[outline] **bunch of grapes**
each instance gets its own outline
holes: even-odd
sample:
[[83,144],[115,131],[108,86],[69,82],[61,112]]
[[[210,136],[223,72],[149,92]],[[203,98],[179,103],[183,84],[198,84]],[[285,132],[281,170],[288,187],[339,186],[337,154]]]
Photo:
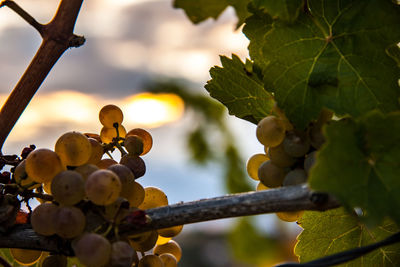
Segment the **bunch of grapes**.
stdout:
[[[274,110],[276,115],[271,115],[264,118],[257,124],[256,135],[258,140],[264,147],[264,153],[256,154],[250,157],[247,163],[247,171],[249,176],[253,179],[258,181],[257,190],[265,190],[271,188],[296,185],[306,183],[311,168],[315,162],[317,150],[322,146],[325,140],[322,131],[323,125],[331,120],[333,113],[327,110],[323,110],[317,120],[313,122],[304,130],[295,129],[280,109],[275,105]],[[304,211],[296,211],[292,212],[280,212],[276,213],[281,220],[290,222],[297,221],[302,215]]]
[[[31,149],[13,170],[13,180],[19,188],[19,192],[32,192],[41,203],[30,213],[30,222],[34,231],[39,235],[48,236],[56,235],[63,239],[71,241],[73,251],[80,262],[86,266],[93,267],[109,266],[113,267],[148,266],[176,266],[181,257],[181,248],[172,238],[181,232],[183,226],[177,226],[164,229],[154,230],[134,235],[125,235],[118,232],[119,225],[128,223],[146,224],[149,219],[143,210],[168,205],[168,199],[164,192],[156,187],[142,187],[136,180],[145,174],[146,166],[141,156],[147,154],[152,146],[152,137],[146,130],[138,128],[126,132],[122,124],[124,114],[116,105],[107,105],[102,108],[99,114],[100,121],[103,126],[99,135],[90,133],[68,132],[58,138],[54,151],[49,149]],[[41,259],[43,266],[67,266],[67,258],[62,255],[51,254],[33,250],[9,249],[16,261],[24,265],[30,265]],[[121,152],[121,159],[119,163],[112,158],[110,153],[116,149]],[[107,154],[111,158],[102,158]]]

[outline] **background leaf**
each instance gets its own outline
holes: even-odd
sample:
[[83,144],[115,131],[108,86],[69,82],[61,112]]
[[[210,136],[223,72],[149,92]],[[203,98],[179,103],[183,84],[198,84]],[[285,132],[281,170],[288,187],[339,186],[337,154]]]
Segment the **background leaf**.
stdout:
[[300,10],[303,6],[305,1],[301,0],[282,0],[278,1],[274,0],[254,0],[253,2],[257,8],[265,8],[266,12],[272,16],[273,17],[278,17],[283,20],[290,22],[292,22],[296,20],[299,14]]

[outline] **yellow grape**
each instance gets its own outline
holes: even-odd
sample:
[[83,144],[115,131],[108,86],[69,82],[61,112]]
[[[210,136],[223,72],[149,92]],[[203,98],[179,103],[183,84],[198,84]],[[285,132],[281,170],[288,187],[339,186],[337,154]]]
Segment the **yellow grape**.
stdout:
[[275,116],[271,115],[264,118],[258,123],[256,131],[256,135],[259,142],[265,146],[269,147],[273,147],[279,145],[284,140],[285,136],[285,131],[286,129],[284,124],[282,120]]
[[174,226],[172,227],[159,229],[157,230],[159,235],[165,237],[173,237],[177,235],[182,231],[183,227],[183,225],[177,225],[179,226]]
[[268,156],[264,154],[255,154],[248,159],[246,166],[247,172],[250,177],[255,180],[259,180],[258,173],[259,166],[264,162],[268,160],[269,160]]
[[151,134],[145,130],[141,128],[136,128],[129,131],[126,136],[131,136],[135,135],[140,137],[142,139],[143,143],[143,151],[141,154],[141,155],[145,155],[146,154],[150,151],[152,147],[153,141]]
[[281,143],[281,144],[275,147],[270,147],[268,150],[268,155],[272,163],[275,165],[283,168],[292,166],[296,161],[296,158],[292,157],[293,156],[288,155],[284,149],[283,143]]
[[23,187],[27,187],[27,189],[33,189],[39,187],[40,187],[40,183],[35,183],[32,178],[30,178],[26,172],[25,165],[26,167],[26,160],[23,160],[15,169],[14,174],[14,178],[17,184],[18,184]]
[[164,237],[160,235],[158,235],[158,239],[157,240],[156,245],[161,245],[166,243],[172,239],[169,237]]
[[56,234],[63,238],[69,239],[77,237],[83,233],[86,223],[86,219],[84,214],[79,208],[66,206],[62,206],[57,209],[55,220],[55,226]]
[[54,198],[58,203],[65,205],[72,205],[76,204],[82,200],[85,196],[84,180],[81,174],[75,171],[67,170],[60,173],[54,177],[51,183],[51,191]]
[[143,210],[148,209],[164,206],[168,205],[168,199],[164,192],[160,189],[156,187],[146,187],[145,190],[145,197],[143,201],[139,207],[138,208]]
[[278,217],[280,219],[287,222],[294,222],[299,220],[302,216],[304,212],[305,211],[295,211],[293,212],[277,212],[276,214]]
[[55,224],[55,218],[57,214],[58,210],[58,206],[52,203],[42,203],[34,209],[31,215],[31,221],[32,229],[37,233],[41,235],[48,236],[50,236],[56,233]]
[[67,257],[63,255],[48,255],[43,261],[41,267],[56,267],[54,266],[61,267],[67,267],[67,263],[68,261]]
[[145,197],[145,191],[143,187],[138,183],[134,181],[124,186],[122,192],[121,190],[120,196],[126,198],[129,202],[131,207],[139,207],[143,201]]
[[44,183],[42,184],[43,190],[46,192],[44,193],[51,194],[51,181],[49,182]]
[[79,260],[82,263],[86,266],[91,267],[99,267],[106,266],[109,262],[111,255],[112,248],[110,242],[104,237],[98,234],[94,233],[86,233],[79,238],[79,239],[74,242],[72,246],[76,256]]
[[158,235],[156,230],[152,230],[147,232],[131,236],[128,237],[130,245],[134,248],[134,250],[141,252],[144,252],[149,250],[155,246],[158,238]]
[[270,161],[266,161],[260,165],[258,172],[258,175],[261,182],[266,186],[271,188],[275,188],[281,186],[285,176],[285,170],[275,165]]
[[261,182],[260,182],[257,184],[256,191],[268,190],[269,188],[266,186]]
[[86,182],[87,179],[90,174],[97,170],[99,170],[99,167],[95,165],[91,164],[84,164],[74,169],[74,171],[79,173],[81,174],[84,181]]
[[125,205],[127,201],[125,198],[119,197],[116,201],[110,204],[105,206],[104,214],[105,218],[106,218],[113,221],[114,223],[118,223],[122,220],[130,213],[129,206],[130,205]]
[[118,162],[114,160],[109,158],[106,158],[101,160],[95,165],[100,169],[106,169],[111,166],[115,164],[118,164]]
[[28,175],[33,180],[38,183],[44,183],[49,182],[53,179],[55,175],[64,170],[65,168],[61,161],[59,157],[55,152],[48,149],[36,149],[30,153],[26,159],[26,164],[25,168]]
[[139,262],[138,267],[165,267],[162,261],[159,256],[153,255],[145,255],[145,256],[141,258]]
[[162,261],[163,261],[164,265],[164,267],[176,267],[177,265],[177,260],[175,256],[173,254],[169,253],[164,253],[159,256]]
[[136,135],[129,135],[131,136],[127,136],[124,141],[124,146],[128,152],[129,154],[138,156],[142,154],[143,152],[143,142],[142,138]]
[[135,179],[137,179],[141,177],[145,174],[146,170],[146,166],[144,161],[143,160],[140,156],[127,154],[122,157],[120,161],[120,164],[127,166],[133,173],[135,177]]
[[121,190],[121,183],[117,175],[113,172],[109,170],[101,170],[94,171],[87,179],[85,185],[85,190],[87,198],[97,205],[107,205],[112,203],[117,200],[120,194]]
[[[101,130],[100,135],[101,141],[104,143],[110,143],[114,140],[112,139],[117,137],[117,132],[116,128],[112,128],[104,127]],[[119,125],[118,128],[118,133],[119,137],[123,138],[126,136],[126,132],[125,128],[121,125]]]
[[112,128],[115,123],[118,123],[118,125],[121,125],[123,120],[123,114],[120,108],[115,105],[110,104],[105,106],[100,110],[99,115],[99,119],[102,125],[109,128]]
[[55,145],[55,151],[59,156],[64,164],[68,166],[77,166],[85,164],[91,156],[91,152],[92,146],[90,142],[86,136],[78,132],[68,132],[59,137]]
[[112,243],[110,263],[110,267],[120,267],[125,266],[129,267],[132,266],[132,263],[137,260],[137,254],[134,250],[129,244],[129,243],[122,241],[118,241],[113,243]]
[[11,254],[16,262],[20,264],[25,266],[34,264],[34,263],[38,262],[42,254],[42,251],[36,250],[32,250],[15,248],[11,248],[9,249],[11,253]]
[[88,138],[89,141],[91,145],[91,154],[86,164],[95,164],[99,162],[101,160],[104,153],[104,151],[103,147],[100,142],[93,138]]
[[161,255],[165,253],[170,253],[174,255],[178,263],[180,260],[182,255],[182,251],[181,248],[177,242],[173,240],[171,240],[165,244],[161,245],[157,245],[153,250],[153,253],[157,255]]

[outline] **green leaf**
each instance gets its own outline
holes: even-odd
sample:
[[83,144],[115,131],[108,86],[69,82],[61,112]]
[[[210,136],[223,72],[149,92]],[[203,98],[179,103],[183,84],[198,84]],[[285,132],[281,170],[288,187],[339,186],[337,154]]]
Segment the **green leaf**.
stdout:
[[245,164],[241,158],[237,149],[232,144],[228,144],[228,145],[225,151],[225,157],[226,161],[225,166],[225,177],[226,187],[229,193],[235,193],[253,191],[246,177],[246,172],[244,168]]
[[270,114],[274,103],[272,95],[268,92],[264,90],[262,83],[254,72],[251,73],[247,72],[245,64],[235,55],[232,55],[232,59],[223,56],[221,57],[222,67],[215,66],[210,71],[212,79],[208,81],[205,87],[212,97],[218,100],[228,108],[230,114],[249,121],[255,123]]
[[264,85],[267,90],[275,93],[276,100],[287,116],[295,125],[301,128],[306,126],[311,120],[317,117],[322,107],[326,107],[341,115],[346,114],[357,116],[376,108],[384,112],[392,111],[399,108],[398,98],[400,94],[398,79],[400,72],[393,57],[388,55],[387,49],[400,41],[400,6],[394,4],[388,0],[375,0],[333,1],[309,0],[307,10],[302,9],[295,23],[289,24],[279,19],[272,22],[267,14],[261,15],[260,10],[247,20],[244,32],[250,40],[249,48],[251,57],[255,64],[262,69]]
[[[342,207],[338,209],[321,212],[305,212],[302,218],[299,222],[300,226],[304,229],[298,237],[298,242],[295,248],[295,252],[299,257],[301,262],[307,262],[322,257],[380,241],[399,231],[397,225],[387,218],[380,226],[372,229],[367,229],[365,225],[359,223],[357,217],[346,212]],[[338,266],[352,266],[356,267],[363,266],[400,266],[400,244],[395,244],[390,246],[386,246],[369,253],[357,259]]]
[[310,172],[310,186],[315,190],[330,192],[340,199],[346,207],[351,208],[360,207],[364,213],[363,219],[368,223],[376,224],[385,216],[389,216],[398,223],[400,223],[400,134],[400,112],[391,113],[387,115],[377,112],[371,112],[357,121],[349,119],[333,122],[325,128],[325,132],[327,141],[318,154],[316,164]]
[[277,17],[285,21],[292,22],[296,20],[298,16],[300,11],[304,4],[304,0],[278,0],[280,1],[272,0],[254,0],[253,2],[257,8],[265,8],[266,12],[272,16],[273,17]]

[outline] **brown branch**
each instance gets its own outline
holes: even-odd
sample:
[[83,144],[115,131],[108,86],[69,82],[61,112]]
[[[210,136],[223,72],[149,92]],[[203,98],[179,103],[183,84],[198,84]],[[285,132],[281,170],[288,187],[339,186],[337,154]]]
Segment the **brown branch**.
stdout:
[[[84,38],[76,35],[72,32],[83,0],[61,0],[59,7],[53,19],[48,24],[40,26],[40,30],[43,41],[34,58],[8,98],[0,111],[0,151],[6,139],[20,116],[37,91],[44,80],[54,65],[65,51],[71,47],[78,47],[84,43]],[[1,3],[1,5],[11,6],[13,9],[32,25],[32,17],[20,8],[12,1],[6,0]]]

